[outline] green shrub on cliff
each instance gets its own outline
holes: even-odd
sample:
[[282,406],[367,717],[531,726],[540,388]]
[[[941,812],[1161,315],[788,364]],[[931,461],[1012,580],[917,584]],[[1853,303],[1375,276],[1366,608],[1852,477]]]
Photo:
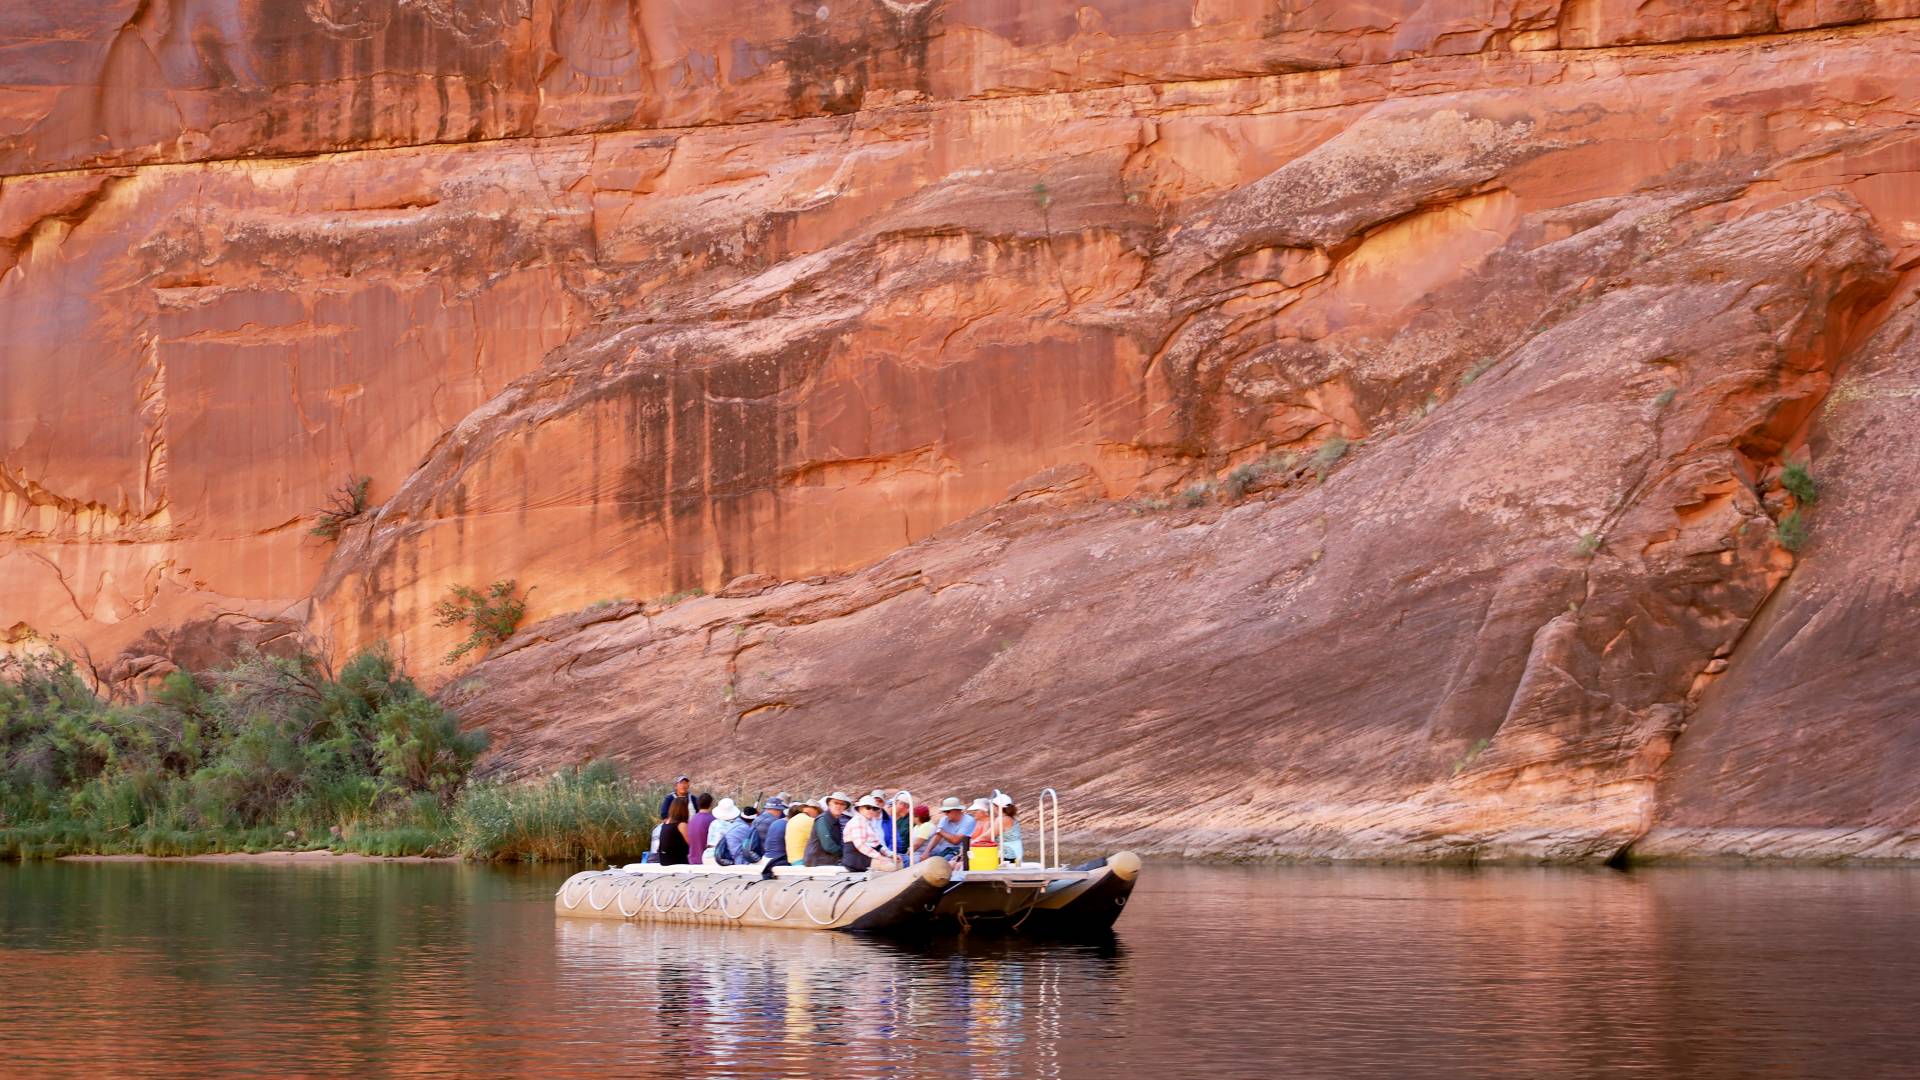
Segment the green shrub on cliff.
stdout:
[[469,634],[448,653],[443,662],[450,665],[471,651],[492,647],[509,639],[525,614],[525,597],[516,596],[517,584],[513,579],[501,579],[492,583],[484,593],[464,585],[451,586],[448,597],[435,604],[436,625],[443,627],[467,627]]
[[1809,530],[1801,513],[1798,509],[1787,512],[1776,522],[1776,535],[1781,546],[1790,552],[1798,553],[1805,545],[1809,537]]
[[331,495],[327,505],[316,511],[316,523],[309,531],[310,535],[329,540],[337,540],[346,527],[365,513],[369,506],[368,491],[371,479],[368,475],[349,476]]
[[1804,462],[1790,462],[1783,469],[1780,482],[1782,487],[1792,495],[1800,506],[1808,506],[1818,500],[1818,485]]

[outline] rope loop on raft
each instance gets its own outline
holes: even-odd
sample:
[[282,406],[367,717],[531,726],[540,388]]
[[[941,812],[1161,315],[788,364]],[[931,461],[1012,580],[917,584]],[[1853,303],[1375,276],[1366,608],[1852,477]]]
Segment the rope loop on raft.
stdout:
[[[561,885],[558,895],[563,905],[569,910],[573,910],[577,908],[580,902],[580,898],[571,892],[578,881],[579,875],[577,875]],[[591,891],[591,878],[585,883],[587,891]]]
[[864,893],[867,882],[863,880],[850,880],[829,885],[825,891],[830,903],[829,916],[823,920],[814,913],[811,894],[803,894],[804,912],[817,926],[828,926],[838,920],[845,911],[841,906],[841,900],[849,900]]

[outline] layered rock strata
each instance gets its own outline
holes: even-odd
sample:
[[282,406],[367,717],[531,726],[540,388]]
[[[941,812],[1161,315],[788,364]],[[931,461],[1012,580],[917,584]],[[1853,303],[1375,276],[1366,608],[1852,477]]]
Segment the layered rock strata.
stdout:
[[[446,698],[495,732],[498,769],[529,772],[588,755],[791,784],[889,778],[921,789],[967,775],[1070,788],[1085,829],[1163,850],[1257,854],[1606,858],[1631,845],[1649,854],[1911,855],[1914,684],[1897,659],[1916,643],[1899,480],[1913,454],[1912,268],[1920,262],[1919,26],[1898,0],[1727,5],[1568,3],[1189,4],[928,2],[758,6],[155,2],[3,17],[11,92],[0,106],[0,634],[16,649],[57,638],[121,685],[295,628],[332,650],[387,639],[426,669],[458,636],[431,617],[449,585],[518,579],[539,622],[448,683]],[[331,541],[310,535],[315,506],[361,475],[375,503]],[[1781,489],[1788,463],[1812,463],[1817,502]]]

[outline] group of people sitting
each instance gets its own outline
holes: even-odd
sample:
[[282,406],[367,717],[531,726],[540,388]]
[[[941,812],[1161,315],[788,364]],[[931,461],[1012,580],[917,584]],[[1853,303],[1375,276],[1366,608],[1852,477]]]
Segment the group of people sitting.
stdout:
[[894,870],[909,863],[940,857],[964,868],[974,847],[997,844],[999,865],[1019,865],[1024,855],[1017,809],[1009,796],[977,799],[969,805],[954,797],[941,801],[937,813],[926,804],[914,805],[904,790],[889,799],[882,788],[855,799],[840,790],[824,797],[797,801],[785,791],[765,800],[764,806],[738,806],[734,799],[692,794],[690,778],[681,775],[659,808],[660,819],[647,861],[665,864],[749,865],[768,860],[768,866],[838,866],[854,872]]

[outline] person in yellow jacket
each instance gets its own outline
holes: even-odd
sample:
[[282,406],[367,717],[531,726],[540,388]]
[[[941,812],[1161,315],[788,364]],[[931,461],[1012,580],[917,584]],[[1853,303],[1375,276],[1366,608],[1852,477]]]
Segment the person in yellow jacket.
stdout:
[[796,816],[786,830],[785,841],[788,863],[794,866],[805,865],[805,850],[808,839],[812,832],[813,821],[823,812],[822,804],[816,799],[807,801],[795,807]]

